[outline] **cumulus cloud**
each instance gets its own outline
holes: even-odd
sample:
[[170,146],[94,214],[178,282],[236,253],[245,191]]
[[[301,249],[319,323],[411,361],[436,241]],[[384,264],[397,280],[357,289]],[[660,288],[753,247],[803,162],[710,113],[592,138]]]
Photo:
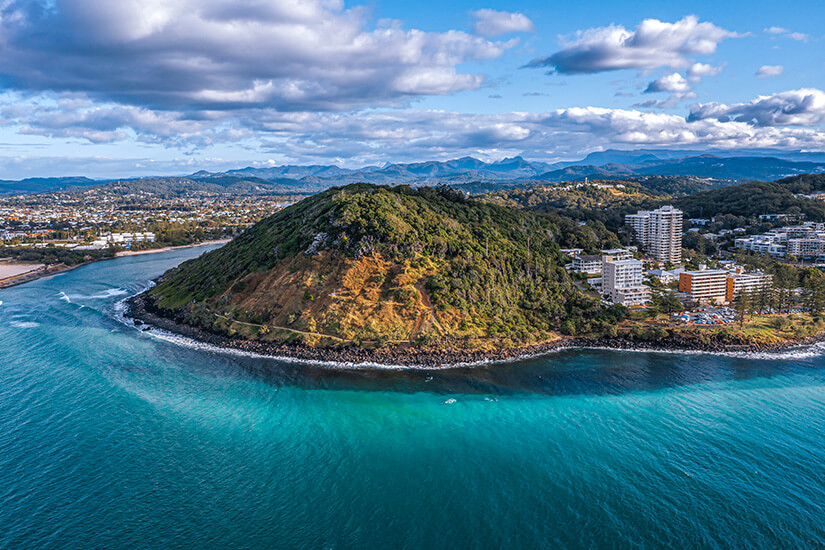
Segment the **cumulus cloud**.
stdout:
[[475,34],[486,37],[493,37],[516,32],[535,32],[535,28],[533,23],[529,18],[522,14],[488,9],[482,9],[471,12],[471,15],[475,20],[473,28]]
[[767,29],[766,27],[765,32],[771,34],[783,34],[788,32],[788,30],[782,27],[777,26],[773,26],[768,28]]
[[643,93],[670,92],[678,93],[679,92],[686,92],[690,90],[690,85],[686,79],[679,73],[673,73],[661,77],[649,83]]
[[548,67],[559,73],[581,74],[624,69],[648,70],[661,67],[686,68],[692,64],[688,56],[712,54],[723,39],[740,36],[708,22],[700,22],[696,16],[688,16],[673,23],[650,19],[643,20],[633,32],[618,24],[578,32],[574,40],[567,42],[561,50],[548,57],[532,61],[528,67]]
[[755,76],[762,78],[769,77],[778,76],[782,74],[784,70],[784,67],[780,65],[764,65],[759,68],[755,74]]
[[[320,162],[331,153],[337,158],[354,160],[366,164],[385,161],[389,153],[406,155],[406,161],[472,155],[482,158],[492,158],[523,153],[530,158],[569,157],[597,147],[660,146],[691,146],[735,149],[741,148],[776,147],[792,149],[825,147],[825,135],[816,129],[755,127],[748,123],[710,119],[688,122],[684,116],[635,110],[583,107],[556,110],[544,113],[507,113],[479,115],[438,111],[409,110],[401,112],[336,115],[320,114],[300,119],[305,134],[290,136],[286,141],[272,141],[273,151],[287,151],[306,162]],[[273,128],[294,125],[291,121],[272,119],[264,123]]]
[[698,83],[705,77],[719,74],[722,70],[724,66],[714,66],[697,62],[689,67],[687,73],[688,78],[691,82]]
[[403,28],[399,22],[382,22],[372,27],[363,8],[345,9],[338,0],[120,0],[19,0],[4,3],[0,25],[0,74],[7,90],[83,92],[97,99],[161,109],[236,109],[254,106],[290,110],[347,110],[364,106],[401,105],[418,96],[449,93],[480,87],[483,76],[461,72],[457,67],[464,62],[499,57],[509,45],[458,31],[435,33]]
[[[284,112],[272,108],[206,112],[196,115],[112,104],[100,105],[78,96],[57,98],[44,105],[43,99],[7,98],[1,113],[4,121],[21,127],[29,134],[97,143],[128,140],[188,147],[195,155],[205,146],[221,143],[240,143],[262,153],[270,152],[283,162],[308,163],[335,163],[352,167],[379,163],[444,159],[467,155],[491,160],[523,153],[530,158],[551,160],[577,156],[590,149],[640,146],[673,147],[825,149],[825,135],[817,125],[825,121],[825,93],[818,90],[798,90],[735,105],[711,104],[691,106],[690,116],[644,110],[577,107],[536,113],[520,112],[477,114],[418,109],[335,112]],[[666,102],[686,99],[679,93],[668,99],[640,107],[664,108]]]
[[723,122],[743,123],[761,127],[794,126],[815,126],[825,122],[825,92],[818,89],[799,89],[774,94],[769,96],[760,96],[749,102],[732,104],[716,103],[717,102],[691,105],[688,121],[702,121],[713,119]]

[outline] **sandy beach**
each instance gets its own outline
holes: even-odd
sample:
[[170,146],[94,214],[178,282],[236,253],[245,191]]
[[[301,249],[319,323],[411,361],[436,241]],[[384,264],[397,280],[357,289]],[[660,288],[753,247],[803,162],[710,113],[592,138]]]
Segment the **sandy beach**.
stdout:
[[165,252],[174,250],[202,246],[224,244],[228,243],[231,239],[220,239],[216,240],[206,241],[194,244],[178,246],[164,247],[161,248],[133,251],[128,250],[117,252],[115,256],[118,257],[123,257],[132,256]]
[[[47,276],[77,268],[92,262],[86,262],[72,266],[61,264],[46,268],[43,264],[28,264],[4,262],[0,261],[0,289],[30,282]],[[136,251],[124,251],[116,253],[116,257],[122,257],[158,253],[187,248],[210,245],[225,244],[232,239],[223,239],[202,242],[195,244]]]
[[20,276],[30,272],[39,270],[45,267],[43,264],[37,264],[9,263],[2,262],[0,265],[0,282],[6,279]]

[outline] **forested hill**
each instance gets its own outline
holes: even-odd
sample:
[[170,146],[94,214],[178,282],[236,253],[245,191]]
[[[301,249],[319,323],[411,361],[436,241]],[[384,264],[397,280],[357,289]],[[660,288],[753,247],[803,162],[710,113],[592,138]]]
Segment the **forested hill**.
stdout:
[[265,219],[222,248],[185,263],[164,275],[147,296],[157,311],[185,323],[232,336],[269,341],[299,340],[323,346],[366,341],[384,344],[451,340],[469,346],[527,343],[552,337],[554,331],[581,332],[606,326],[623,314],[620,307],[607,311],[597,302],[582,295],[564,270],[558,246],[594,237],[588,229],[560,216],[550,218],[469,198],[449,189],[394,187],[355,184],[314,195]]
[[772,182],[753,182],[720,189],[702,192],[676,199],[672,202],[686,213],[687,217],[710,217],[717,214],[729,214],[746,217],[754,217],[762,214],[779,213],[804,213],[809,221],[825,221],[825,202],[794,196],[798,194],[807,194],[825,191],[825,175],[813,175],[807,174],[783,179]]
[[637,210],[654,208],[670,203],[683,210],[687,218],[695,217],[708,218],[718,215],[730,215],[746,218],[755,218],[762,214],[783,213],[804,213],[809,221],[825,221],[825,202],[800,196],[825,192],[825,174],[806,174],[769,182],[753,182],[690,193],[701,182],[688,180],[673,181],[669,178],[636,179],[617,182],[594,182],[590,185],[540,186],[523,189],[510,189],[491,192],[481,198],[491,202],[520,208],[548,216],[560,216],[586,221],[590,229],[604,235],[617,230],[624,224],[624,216]]

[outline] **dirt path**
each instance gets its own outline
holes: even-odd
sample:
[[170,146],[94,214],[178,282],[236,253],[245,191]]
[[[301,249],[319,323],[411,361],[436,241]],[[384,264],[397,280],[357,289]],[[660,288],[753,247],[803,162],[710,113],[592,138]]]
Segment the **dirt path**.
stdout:
[[[330,339],[344,343],[354,343],[354,340],[345,339],[340,337],[322,333],[303,331],[286,327],[274,325],[268,325],[269,328],[273,330],[281,330],[297,334]],[[216,317],[223,319],[231,323],[260,328],[264,327],[265,325],[243,322],[231,319],[219,314],[215,314]],[[396,344],[403,343],[409,343],[411,340],[388,340],[387,342]],[[363,341],[360,343],[373,344],[378,343],[376,341]]]

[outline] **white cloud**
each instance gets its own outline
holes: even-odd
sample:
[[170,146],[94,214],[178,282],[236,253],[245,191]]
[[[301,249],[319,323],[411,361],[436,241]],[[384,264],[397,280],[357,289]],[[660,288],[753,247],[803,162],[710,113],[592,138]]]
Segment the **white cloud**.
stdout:
[[784,70],[784,67],[780,65],[764,65],[759,68],[755,74],[755,76],[762,78],[769,77],[778,76],[782,74]]
[[791,39],[804,42],[808,42],[811,37],[807,34],[799,32],[792,32],[785,28],[776,26],[774,26],[764,29],[765,33],[776,35],[782,34]]
[[686,79],[679,73],[673,73],[661,77],[649,83],[644,93],[667,92],[686,92],[690,90],[690,85]]
[[625,69],[649,70],[661,67],[686,68],[692,64],[688,56],[713,54],[721,40],[741,35],[718,27],[709,22],[700,22],[696,16],[688,16],[672,24],[654,19],[645,19],[633,32],[620,25],[588,29],[577,33],[575,39],[565,44],[561,50],[546,58],[535,60],[528,65],[534,67],[550,67],[558,73],[589,73]]
[[191,113],[109,104],[98,104],[80,95],[54,97],[47,101],[39,97],[6,96],[0,110],[0,119],[23,133],[62,140],[101,143],[124,141],[172,146],[197,156],[212,145],[234,143],[256,152],[270,151],[285,162],[308,163],[335,163],[351,166],[379,163],[444,159],[470,155],[488,159],[523,154],[529,158],[552,160],[578,156],[582,151],[638,145],[655,147],[688,146],[729,149],[766,147],[815,150],[825,150],[825,134],[820,127],[825,121],[825,92],[812,89],[788,91],[738,104],[715,103],[691,105],[689,115],[640,110],[644,109],[672,109],[693,96],[691,92],[671,94],[667,100],[654,100],[639,105],[640,109],[613,109],[594,107],[577,107],[537,113],[517,112],[477,114],[421,109],[355,111],[346,113],[324,112],[284,112],[269,108],[259,108]]
[[723,66],[714,66],[697,62],[689,67],[687,73],[688,79],[692,82],[697,83],[707,76],[713,76],[718,74],[723,70]]
[[475,34],[486,37],[492,37],[515,32],[535,32],[535,28],[533,23],[529,18],[522,14],[488,9],[480,9],[470,13],[475,20],[473,27]]
[[714,119],[724,122],[732,121],[763,127],[790,126],[815,126],[825,123],[825,92],[818,89],[799,89],[774,94],[769,96],[760,96],[750,102],[733,104],[711,103],[691,105],[689,120],[694,121]]
[[751,148],[825,149],[825,134],[819,128],[797,128],[757,126],[749,122],[710,118],[688,121],[685,116],[636,110],[581,107],[538,113],[509,112],[485,115],[425,110],[340,114],[308,114],[295,118],[297,114],[275,113],[258,121],[261,126],[283,138],[270,140],[268,146],[296,161],[312,163],[328,162],[330,158],[343,159],[355,166],[390,161],[413,161],[454,158],[467,155],[483,158],[498,158],[522,153],[529,158],[552,160],[575,156],[597,147],[658,146],[691,146],[728,149]]
[[287,110],[346,110],[368,106],[400,106],[421,95],[444,94],[480,87],[484,77],[459,71],[459,65],[469,61],[499,57],[512,43],[495,42],[457,30],[435,33],[403,28],[400,23],[382,21],[374,28],[362,8],[344,9],[342,1],[316,0],[92,0],[60,0],[43,7],[38,0],[4,3],[0,26],[0,73],[7,89],[34,91],[83,92],[94,98],[162,109],[236,109],[254,106]]

